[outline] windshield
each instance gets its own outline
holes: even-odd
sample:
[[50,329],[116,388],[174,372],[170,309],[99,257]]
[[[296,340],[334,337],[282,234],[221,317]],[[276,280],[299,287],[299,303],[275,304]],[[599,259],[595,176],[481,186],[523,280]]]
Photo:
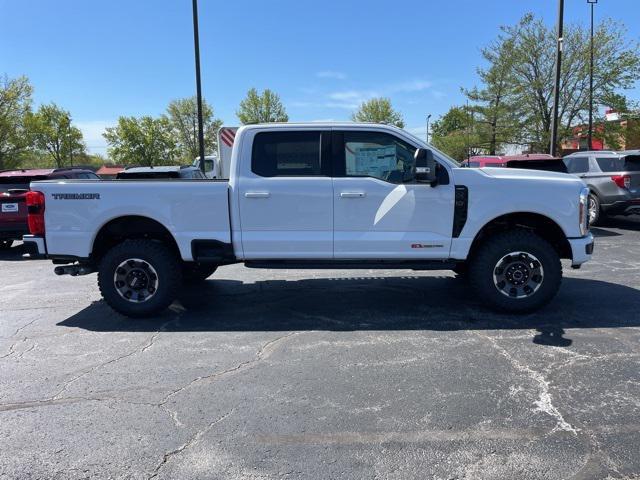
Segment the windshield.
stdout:
[[606,173],[615,172],[629,171],[631,172],[640,171],[640,156],[634,155],[623,157],[600,157],[595,159],[601,171]]

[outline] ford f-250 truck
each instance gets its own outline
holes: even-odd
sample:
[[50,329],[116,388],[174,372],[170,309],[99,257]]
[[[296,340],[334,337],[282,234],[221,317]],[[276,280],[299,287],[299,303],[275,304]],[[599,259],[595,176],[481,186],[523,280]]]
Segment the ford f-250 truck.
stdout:
[[30,234],[24,237],[25,243],[57,265],[55,273],[77,275],[97,272],[99,288],[106,302],[115,310],[131,317],[150,316],[170,305],[184,281],[204,280],[222,265],[242,262],[249,267],[280,268],[321,268],[452,269],[467,277],[482,300],[491,306],[508,311],[530,311],[547,303],[559,289],[562,273],[561,258],[569,259],[575,268],[588,260],[593,252],[593,238],[588,230],[587,213],[588,190],[580,179],[563,173],[496,168],[462,169],[455,161],[399,128],[377,124],[315,123],[251,125],[239,128],[232,153],[229,180],[113,181],[60,181],[34,182],[28,198]]

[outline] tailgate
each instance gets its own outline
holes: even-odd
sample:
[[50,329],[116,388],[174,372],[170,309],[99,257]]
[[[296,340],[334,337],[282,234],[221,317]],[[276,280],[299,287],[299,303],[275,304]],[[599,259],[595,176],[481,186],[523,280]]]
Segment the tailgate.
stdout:
[[0,196],[0,230],[5,231],[15,230],[26,231],[27,227],[27,210],[25,196],[24,194],[12,194],[2,193]]
[[137,218],[142,217],[155,221],[168,231],[176,243],[184,261],[192,260],[192,241],[197,240],[211,240],[231,244],[231,232],[229,216],[228,182],[209,180],[183,180],[173,179],[168,181],[156,180],[115,180],[111,181],[75,180],[36,182],[31,184],[31,189],[45,193],[45,223],[47,252],[50,256],[63,255],[85,258],[91,255],[94,242],[106,225],[127,217]]

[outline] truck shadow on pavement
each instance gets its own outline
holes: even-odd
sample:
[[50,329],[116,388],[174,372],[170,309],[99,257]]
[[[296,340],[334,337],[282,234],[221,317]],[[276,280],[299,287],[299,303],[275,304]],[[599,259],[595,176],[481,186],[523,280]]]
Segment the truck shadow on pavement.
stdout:
[[640,291],[623,285],[590,279],[565,278],[559,294],[551,304],[537,312],[523,315],[498,314],[484,307],[466,290],[470,288],[463,280],[450,277],[399,276],[395,277],[358,277],[287,280],[265,280],[248,283],[225,279],[208,281],[190,290],[186,289],[166,313],[150,319],[134,320],[115,313],[102,301],[96,302],[57,325],[103,332],[112,331],[155,331],[160,329],[164,332],[292,331],[309,330],[345,331],[366,330],[433,330],[438,331],[495,329],[500,330],[532,329],[539,330],[533,341],[542,345],[569,346],[572,340],[563,337],[564,329],[585,328],[615,328],[640,326]]

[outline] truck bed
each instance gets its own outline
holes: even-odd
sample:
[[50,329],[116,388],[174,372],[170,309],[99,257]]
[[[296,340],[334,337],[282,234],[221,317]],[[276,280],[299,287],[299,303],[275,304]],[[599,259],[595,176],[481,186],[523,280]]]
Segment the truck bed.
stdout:
[[140,216],[156,221],[171,232],[185,261],[192,261],[192,240],[212,240],[228,243],[232,242],[229,215],[228,181],[200,180],[118,180],[114,181],[76,180],[32,182],[31,189],[45,193],[46,206],[45,211],[46,244],[47,254],[51,256],[61,255],[85,258],[91,254],[93,243],[101,228],[113,220],[123,217]]

